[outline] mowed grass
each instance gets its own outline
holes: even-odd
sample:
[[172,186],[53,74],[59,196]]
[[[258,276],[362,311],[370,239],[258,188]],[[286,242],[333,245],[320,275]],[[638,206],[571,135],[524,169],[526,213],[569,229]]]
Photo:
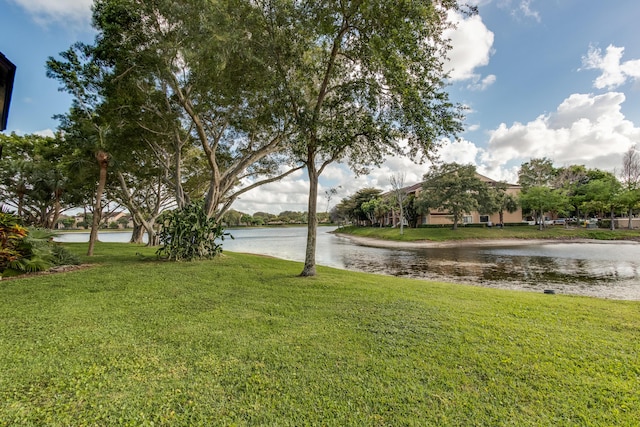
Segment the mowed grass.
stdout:
[[491,228],[471,227],[460,226],[457,230],[453,230],[449,227],[445,228],[411,228],[405,227],[402,235],[399,228],[381,227],[361,227],[350,226],[340,228],[335,232],[385,240],[410,241],[431,241],[436,242],[481,239],[547,239],[556,240],[583,239],[606,240],[640,240],[640,229],[618,229],[614,230],[602,229],[589,229],[582,227],[549,226],[540,231],[537,226],[509,226],[502,228],[495,227]]
[[[0,425],[67,426],[145,425],[188,426],[384,426],[570,426],[637,426],[640,419],[640,303],[500,290],[389,277],[319,268],[317,278],[298,278],[302,264],[233,252],[207,262],[171,263],[156,261],[152,249],[126,244],[98,244],[91,268],[72,272],[0,281]],[[87,244],[67,244],[72,250],[83,253]]]

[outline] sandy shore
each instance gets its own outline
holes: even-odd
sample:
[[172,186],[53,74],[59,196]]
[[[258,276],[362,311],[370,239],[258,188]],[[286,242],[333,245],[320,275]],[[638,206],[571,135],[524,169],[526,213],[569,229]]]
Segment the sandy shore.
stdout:
[[618,244],[625,243],[636,243],[625,241],[615,241],[584,239],[570,239],[566,240],[548,239],[477,239],[455,240],[443,242],[436,242],[425,240],[408,242],[388,240],[385,240],[340,233],[334,235],[351,240],[353,243],[364,246],[383,248],[413,249],[428,248],[442,248],[462,246],[465,247],[491,247],[518,246],[538,244],[559,243],[614,243]]

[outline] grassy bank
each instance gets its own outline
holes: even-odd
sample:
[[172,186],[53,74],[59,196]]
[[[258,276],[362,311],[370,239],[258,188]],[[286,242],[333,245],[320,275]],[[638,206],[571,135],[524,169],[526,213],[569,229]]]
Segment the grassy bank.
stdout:
[[[640,303],[510,291],[418,281],[320,268],[318,278],[298,278],[301,264],[256,256],[230,253],[213,261],[177,264],[157,262],[148,248],[124,244],[98,244],[92,268],[67,273],[0,281],[0,425],[242,425],[372,425],[483,425],[488,426],[637,425],[640,403]],[[68,244],[76,253],[84,253],[87,244]]]
[[336,232],[385,240],[410,241],[419,241],[423,240],[437,242],[474,239],[556,239],[560,240],[579,239],[612,240],[640,240],[640,230],[620,229],[616,230],[598,229],[588,229],[579,227],[567,228],[560,226],[551,226],[540,230],[535,226],[516,226],[501,228],[459,227],[456,231],[449,228],[404,228],[404,234],[400,234],[400,228],[358,227],[341,227]]

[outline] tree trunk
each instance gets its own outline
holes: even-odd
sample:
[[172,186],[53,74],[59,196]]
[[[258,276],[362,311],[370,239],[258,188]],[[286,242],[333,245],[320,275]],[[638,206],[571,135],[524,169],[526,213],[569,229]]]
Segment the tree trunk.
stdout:
[[153,225],[152,223],[150,228],[146,228],[148,240],[147,246],[153,247],[159,245],[159,239],[154,229],[153,230]]
[[174,185],[176,200],[177,205],[178,209],[182,209],[190,202],[187,195],[185,194],[184,189],[182,185],[182,173],[181,169],[182,165],[182,159],[181,150],[182,144],[178,135],[175,135],[175,141],[174,172]]
[[615,216],[615,213],[613,208],[611,208],[610,215],[610,230],[612,230],[612,232],[615,228],[614,220]]
[[628,228],[630,231],[633,227],[632,226],[632,222],[633,210],[634,209],[630,208],[628,214]]
[[96,191],[94,211],[87,254],[87,256],[93,256],[94,249],[98,234],[98,231],[102,213],[102,196],[106,186],[108,163],[109,158],[108,153],[102,151],[98,151],[95,156],[99,166],[99,179]]
[[[135,224],[140,226],[147,233],[148,239],[147,246],[156,246],[155,232],[154,228],[155,221],[155,217],[151,218],[150,220],[146,220],[142,214],[139,210],[130,208],[130,212],[131,210],[135,220]],[[142,234],[142,231],[139,232]]]
[[60,197],[57,193],[55,199],[53,217],[51,221],[51,229],[55,229],[56,224],[60,218],[61,210]]
[[18,217],[22,217],[23,215],[23,207],[24,195],[23,193],[19,193],[18,196],[17,215]]
[[[540,213],[538,217],[539,218],[538,220],[539,226],[539,230],[542,231],[544,226],[543,214],[541,213]],[[542,208],[541,211],[542,212]]]
[[144,227],[135,221],[134,222],[133,229],[131,238],[130,243],[134,243],[138,244],[143,243],[143,241]]
[[319,176],[315,164],[314,155],[310,154],[307,162],[307,166],[310,189],[309,187],[307,237],[304,268],[300,275],[304,277],[316,276],[316,262],[315,258],[317,235],[317,206],[318,180]]

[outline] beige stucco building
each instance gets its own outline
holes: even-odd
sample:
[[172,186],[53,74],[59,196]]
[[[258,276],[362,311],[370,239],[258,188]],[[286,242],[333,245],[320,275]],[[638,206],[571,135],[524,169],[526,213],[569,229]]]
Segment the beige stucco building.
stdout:
[[[418,225],[424,225],[428,224],[437,225],[446,225],[453,224],[453,220],[449,212],[436,210],[422,215],[418,220]],[[490,215],[485,215],[475,211],[466,213],[463,218],[462,224],[481,224],[494,225],[500,223],[500,216],[498,212]],[[503,213],[503,219],[504,223],[522,222],[523,218],[522,210],[518,205],[518,209],[512,213],[505,211]],[[397,212],[392,212],[384,219],[384,225],[391,226],[397,225],[398,221],[398,216]],[[518,196],[521,190],[521,186],[514,184],[507,184],[506,193],[511,195]],[[408,194],[418,195],[422,189],[422,183],[419,183],[403,189]],[[476,176],[482,181],[491,186],[496,186],[498,182],[487,177],[476,173]]]

